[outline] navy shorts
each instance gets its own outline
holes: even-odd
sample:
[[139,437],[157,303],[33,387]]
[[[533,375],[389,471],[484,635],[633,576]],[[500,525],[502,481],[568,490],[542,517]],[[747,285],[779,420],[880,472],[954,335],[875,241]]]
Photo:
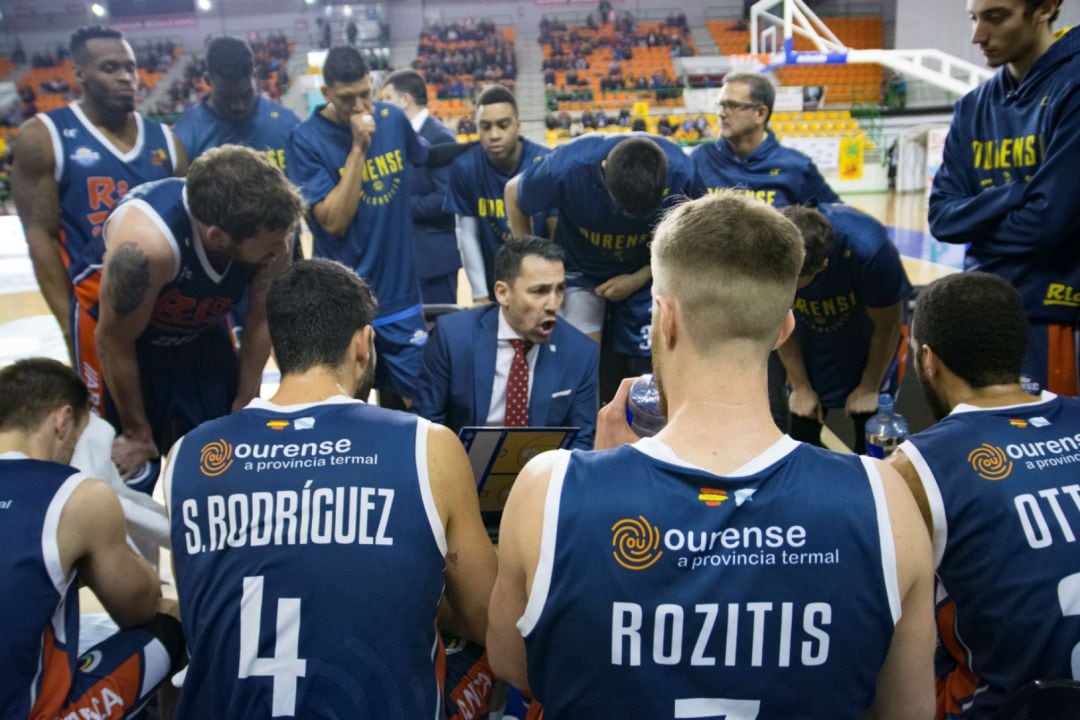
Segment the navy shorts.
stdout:
[[377,358],[374,383],[374,389],[392,392],[411,399],[414,395],[421,364],[422,351],[428,337],[421,306],[417,305],[407,309],[375,320],[372,324],[375,330],[375,346]]
[[1078,346],[1080,339],[1080,326],[1074,324],[1031,321],[1029,342],[1022,368],[1022,380],[1026,390],[1035,394],[1045,389],[1063,396],[1076,396],[1078,392],[1080,369]]

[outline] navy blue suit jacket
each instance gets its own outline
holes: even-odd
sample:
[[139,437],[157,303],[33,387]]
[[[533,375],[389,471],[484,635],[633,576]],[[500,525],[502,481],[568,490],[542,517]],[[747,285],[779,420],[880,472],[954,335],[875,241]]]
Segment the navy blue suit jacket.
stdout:
[[[494,303],[483,307],[441,316],[425,347],[413,408],[418,415],[447,426],[457,433],[462,427],[486,425],[495,373],[499,305]],[[598,349],[596,343],[560,318],[549,341],[538,348],[530,396],[528,417],[530,426],[571,426],[580,428],[573,448],[592,449],[598,405]]]
[[[446,166],[435,169],[412,167],[410,191],[414,233],[414,251],[417,275],[421,278],[437,277],[454,273],[461,265],[454,224],[454,215],[443,210],[444,200],[449,188],[450,176],[450,166]],[[418,134],[432,145],[456,142],[456,137],[446,125],[432,117],[427,117]]]

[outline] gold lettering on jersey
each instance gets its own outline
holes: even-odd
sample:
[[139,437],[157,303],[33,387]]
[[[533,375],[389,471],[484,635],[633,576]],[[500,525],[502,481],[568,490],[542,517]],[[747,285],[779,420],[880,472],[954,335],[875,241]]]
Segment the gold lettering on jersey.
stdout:
[[647,244],[651,238],[651,233],[633,234],[621,234],[605,233],[584,228],[579,228],[580,235],[591,244],[601,249],[619,252]]
[[503,199],[487,198],[482,197],[478,199],[478,213],[479,217],[487,217],[506,218],[505,208]]
[[810,318],[822,319],[844,315],[858,306],[858,302],[855,291],[852,291],[844,295],[840,295],[830,299],[808,301],[802,298],[796,298],[794,309],[801,314]]
[[283,148],[278,148],[276,149],[272,148],[264,151],[270,162],[280,169],[284,170],[286,166],[285,161],[285,152]]
[[373,182],[382,178],[402,172],[405,167],[400,148],[365,160],[362,172],[362,179],[364,183]]
[[708,194],[716,194],[724,192],[732,192],[744,194],[749,197],[766,203],[774,206],[776,198],[776,190],[755,190],[743,187],[732,187],[730,188],[720,187],[707,188]]
[[1076,308],[1080,307],[1080,292],[1071,286],[1059,283],[1052,283],[1048,286],[1046,296],[1043,302],[1043,306],[1060,306]]
[[[364,204],[372,206],[385,206],[392,202],[401,188],[403,181],[401,175],[405,168],[405,163],[400,148],[366,159],[361,171],[361,178],[364,188],[362,200]],[[344,173],[344,166],[338,170],[340,178]]]
[[1013,138],[1006,138],[982,141],[973,139],[972,144],[973,167],[978,170],[1001,170],[1036,167],[1041,164],[1043,153],[1043,139],[1040,133]]

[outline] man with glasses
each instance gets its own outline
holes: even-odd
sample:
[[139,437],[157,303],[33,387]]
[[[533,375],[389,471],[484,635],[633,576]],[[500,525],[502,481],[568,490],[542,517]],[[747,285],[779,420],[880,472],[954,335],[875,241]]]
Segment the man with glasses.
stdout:
[[401,109],[388,103],[373,102],[371,77],[362,55],[353,47],[331,48],[324,64],[322,93],[327,102],[293,130],[286,149],[286,167],[290,179],[301,188],[308,205],[314,256],[340,261],[370,283],[379,301],[379,315],[373,323],[380,362],[376,365],[375,388],[381,390],[383,404],[403,408],[398,398],[412,396],[420,366],[421,348],[427,340],[412,246],[412,219],[409,189],[411,166],[422,165],[428,160],[429,145],[417,134]]
[[722,89],[717,109],[721,136],[718,142],[699,146],[690,154],[700,181],[711,194],[726,189],[739,189],[756,198],[777,207],[793,204],[805,204],[812,201],[836,203],[841,200],[825,181],[811,159],[799,151],[782,146],[767,129],[774,105],[775,91],[770,81],[762,75],[750,73],[729,74]]
[[[698,181],[710,194],[735,188],[776,208],[796,204],[839,203],[840,199],[826,182],[810,158],[798,151],[781,145],[767,128],[775,100],[775,91],[770,81],[759,73],[737,73],[726,76],[718,105],[721,137],[717,142],[698,146],[691,155]],[[789,422],[788,405],[784,390],[785,372],[775,351],[769,361],[770,404],[777,424],[786,431]]]

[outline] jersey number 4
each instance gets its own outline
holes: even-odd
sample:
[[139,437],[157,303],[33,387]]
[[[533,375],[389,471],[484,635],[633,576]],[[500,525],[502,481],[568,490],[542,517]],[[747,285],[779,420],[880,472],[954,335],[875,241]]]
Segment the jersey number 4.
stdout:
[[239,679],[253,677],[269,677],[273,678],[272,695],[272,717],[291,717],[296,715],[297,679],[306,675],[306,660],[298,657],[301,600],[297,598],[280,598],[277,603],[274,657],[268,658],[259,657],[259,643],[263,601],[264,576],[244,577],[240,619]]
[[682,698],[675,700],[674,713],[674,720],[721,720],[756,720],[760,711],[760,700],[742,700],[723,698]]

